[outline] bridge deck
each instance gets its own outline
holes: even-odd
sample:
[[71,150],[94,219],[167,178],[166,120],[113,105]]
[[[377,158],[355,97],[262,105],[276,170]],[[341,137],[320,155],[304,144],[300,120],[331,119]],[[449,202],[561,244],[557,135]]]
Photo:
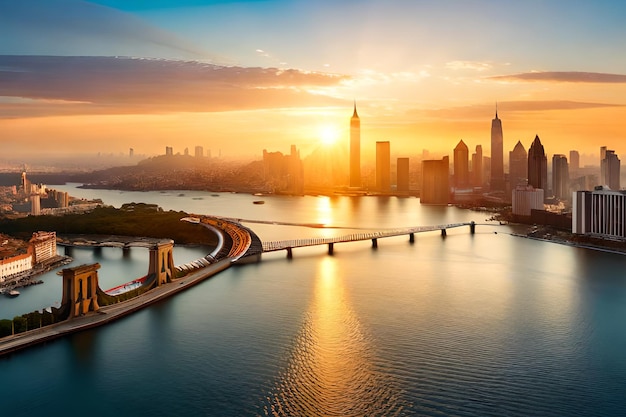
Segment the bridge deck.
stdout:
[[351,242],[406,235],[414,233],[431,232],[431,231],[442,230],[472,225],[471,221],[463,223],[457,223],[441,225],[425,226],[412,227],[368,232],[356,233],[342,236],[326,238],[314,238],[274,241],[262,242],[263,248],[263,252],[267,252],[283,250],[290,248],[294,248],[319,245],[323,245],[346,242]]

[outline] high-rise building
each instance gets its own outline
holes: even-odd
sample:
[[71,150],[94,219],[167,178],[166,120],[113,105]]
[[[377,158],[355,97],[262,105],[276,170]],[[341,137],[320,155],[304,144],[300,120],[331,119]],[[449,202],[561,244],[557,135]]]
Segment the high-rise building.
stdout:
[[350,120],[350,179],[349,181],[350,187],[361,187],[360,158],[360,120],[357,111],[355,101],[353,114]]
[[30,196],[31,208],[30,214],[36,216],[40,215],[41,214],[41,210],[40,195],[38,194],[34,194]]
[[166,146],[166,151],[165,155],[168,156],[173,156],[173,148],[168,146]]
[[514,191],[517,186],[523,186],[527,184],[528,170],[528,155],[520,140],[518,141],[513,150],[509,152],[509,179],[511,187]]
[[390,178],[391,175],[390,170],[390,141],[376,141],[376,189],[380,192],[389,192],[391,187]]
[[580,166],[580,156],[578,151],[574,150],[570,150],[569,155],[569,163],[570,177],[573,178],[577,177]]
[[194,154],[196,158],[202,158],[204,155],[204,150],[202,146],[195,146],[195,152]]
[[552,191],[554,196],[559,199],[570,199],[569,186],[569,171],[567,158],[561,154],[554,154],[552,161]]
[[284,192],[292,194],[303,194],[303,166],[300,154],[295,145],[291,145],[290,155],[284,155],[280,152],[267,152],[267,150],[263,150],[263,159],[264,177],[267,187],[273,192]]
[[467,146],[462,139],[454,149],[454,158],[453,162],[454,166],[454,185],[456,189],[463,189],[467,188],[470,184],[469,179],[469,152]]
[[505,186],[503,156],[503,138],[502,125],[501,121],[498,117],[497,108],[495,116],[496,117],[492,119],[491,132],[491,191],[504,191]]
[[605,147],[601,147],[601,177],[602,185],[607,185],[611,190],[618,191],[620,188],[620,160],[613,150],[609,150]]
[[135,149],[131,148],[129,150],[129,156],[131,159],[134,155],[134,150]]
[[528,184],[535,188],[542,189],[547,192],[547,159],[544,148],[537,134],[528,152]]
[[527,216],[531,216],[532,209],[539,210],[544,210],[543,202],[544,200],[544,189],[536,189],[531,186],[517,186],[512,192],[512,212],[514,215]]
[[408,194],[409,190],[409,158],[403,157],[401,158],[397,158],[397,192],[400,194]]
[[449,177],[449,157],[445,156],[440,160],[422,160],[422,183],[420,199],[420,203],[425,204],[440,204],[444,205],[449,203],[450,196]]
[[483,183],[483,159],[482,146],[478,144],[475,149],[475,153],[472,154],[472,185],[475,187],[482,187]]
[[612,191],[603,186],[598,186],[592,191],[578,191],[573,193],[572,218],[572,232],[578,234],[590,234],[613,239],[626,239],[626,191]]

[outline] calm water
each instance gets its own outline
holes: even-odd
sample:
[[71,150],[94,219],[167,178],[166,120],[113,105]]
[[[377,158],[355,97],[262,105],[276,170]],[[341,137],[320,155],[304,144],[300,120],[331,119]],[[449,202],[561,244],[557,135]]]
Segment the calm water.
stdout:
[[[287,260],[284,253],[265,254],[262,263],[235,267],[173,298],[107,326],[65,338],[0,359],[0,381],[5,397],[1,415],[43,415],[82,410],[92,415],[189,415],[228,416],[257,415],[327,416],[414,415],[520,416],[537,415],[626,416],[626,257],[514,237],[507,226],[480,226],[472,237],[466,228],[452,230],[444,240],[436,233],[419,234],[411,246],[406,236],[380,240],[378,250],[372,250],[368,241],[336,245],[334,256],[328,256],[324,247],[294,250],[294,259]],[[472,220],[485,224],[486,214],[443,207],[421,207],[418,199],[375,198],[267,197],[265,205],[252,205],[255,196],[193,192],[150,193],[80,190],[65,186],[75,196],[98,197],[117,207],[125,202],[156,202],[166,209],[230,216],[243,219],[319,223],[337,227],[402,227]],[[351,233],[342,229],[312,229],[248,223],[264,240]],[[109,264],[128,265],[114,250],[100,254],[103,274]],[[138,248],[130,253],[142,272],[142,254]],[[21,296],[1,303],[26,302],[31,295],[25,290]],[[185,262],[175,252],[175,263]]]

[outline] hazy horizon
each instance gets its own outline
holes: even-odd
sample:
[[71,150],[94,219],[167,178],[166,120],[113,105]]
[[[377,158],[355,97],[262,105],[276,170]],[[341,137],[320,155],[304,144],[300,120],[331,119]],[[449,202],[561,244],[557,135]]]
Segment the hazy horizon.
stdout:
[[354,99],[360,116],[363,159],[371,161],[376,141],[390,140],[393,156],[419,155],[424,148],[435,154],[450,154],[461,138],[472,151],[480,143],[487,157],[490,153],[490,126],[496,110],[503,124],[505,159],[519,140],[527,150],[535,135],[539,135],[549,156],[575,149],[592,160],[603,145],[623,156],[626,79],[626,56],[620,53],[626,31],[621,21],[626,5],[562,1],[495,4],[485,0],[469,2],[383,1],[314,2],[277,0],[259,1],[102,1],[54,0],[43,3],[27,0],[18,3],[0,2],[0,127],[4,159],[79,154],[123,154],[160,155],[168,145],[177,153],[200,146],[231,159],[260,159],[263,149],[287,153],[293,144],[306,156],[321,146],[347,146]]

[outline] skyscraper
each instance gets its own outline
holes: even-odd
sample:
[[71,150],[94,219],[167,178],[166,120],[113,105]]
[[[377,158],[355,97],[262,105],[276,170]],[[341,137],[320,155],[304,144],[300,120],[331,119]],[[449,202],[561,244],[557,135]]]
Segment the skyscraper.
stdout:
[[544,148],[537,134],[528,152],[528,184],[535,188],[539,188],[545,191],[547,190],[547,159]]
[[356,101],[354,104],[354,111],[350,121],[350,178],[349,182],[351,187],[361,187],[360,158],[360,120],[356,110]]
[[605,147],[601,147],[601,177],[602,185],[607,185],[611,190],[616,191],[620,190],[620,160],[613,150],[609,150]]
[[391,187],[390,178],[390,141],[376,141],[376,189],[380,192],[389,192]]
[[518,141],[513,150],[509,152],[509,178],[511,189],[514,190],[518,185],[527,185],[528,169],[528,155],[520,140]]
[[502,125],[501,120],[498,118],[497,107],[495,117],[492,121],[491,132],[491,191],[504,191],[504,187],[505,183],[504,178],[503,151],[503,138]]
[[409,190],[409,158],[404,157],[402,158],[397,158],[397,192],[400,194],[408,194]]
[[472,154],[472,185],[475,187],[482,187],[483,183],[483,159],[482,146],[478,144],[475,149],[475,153]]
[[570,174],[571,178],[575,178],[577,175],[578,171],[580,167],[580,156],[578,151],[574,150],[570,150],[569,155],[569,166]]
[[570,199],[569,186],[569,171],[567,158],[561,154],[554,154],[552,161],[552,190],[555,197],[559,199]]
[[196,158],[202,158],[204,155],[204,150],[202,146],[197,145],[196,147],[195,145],[195,152],[194,154]]
[[450,196],[449,179],[449,157],[445,156],[440,160],[422,160],[422,182],[420,200],[420,204],[440,204],[444,205],[449,203]]
[[463,189],[469,187],[469,153],[467,145],[461,140],[457,145],[454,150],[454,182],[455,188],[459,189]]

